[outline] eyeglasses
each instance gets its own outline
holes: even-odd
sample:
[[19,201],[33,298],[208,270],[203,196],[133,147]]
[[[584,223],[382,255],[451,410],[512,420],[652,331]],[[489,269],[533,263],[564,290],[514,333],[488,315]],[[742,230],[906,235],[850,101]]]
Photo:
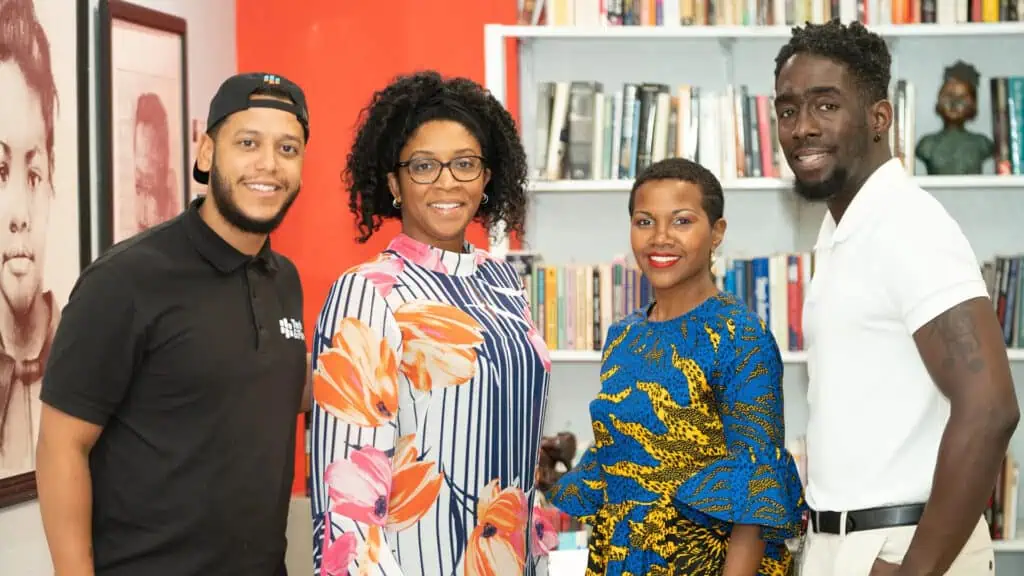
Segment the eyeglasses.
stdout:
[[460,182],[470,182],[479,178],[482,174],[485,163],[484,157],[471,155],[457,157],[445,162],[430,158],[417,158],[397,163],[398,168],[407,168],[411,179],[418,184],[428,185],[436,182],[439,178],[443,168],[448,168],[454,179]]

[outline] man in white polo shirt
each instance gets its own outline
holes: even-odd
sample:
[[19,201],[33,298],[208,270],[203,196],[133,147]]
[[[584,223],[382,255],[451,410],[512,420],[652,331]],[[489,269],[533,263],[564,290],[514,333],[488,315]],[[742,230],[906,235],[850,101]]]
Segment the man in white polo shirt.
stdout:
[[807,500],[813,512],[801,566],[803,576],[932,575],[980,576],[994,572],[993,552],[983,514],[1019,413],[1003,339],[975,254],[957,224],[934,198],[917,186],[890,151],[889,134],[894,112],[887,98],[891,59],[884,41],[861,26],[834,23],[797,29],[776,58],[776,106],[780,142],[802,198],[826,202],[828,208],[815,247],[815,273],[804,305],[804,330],[808,347],[809,399]]

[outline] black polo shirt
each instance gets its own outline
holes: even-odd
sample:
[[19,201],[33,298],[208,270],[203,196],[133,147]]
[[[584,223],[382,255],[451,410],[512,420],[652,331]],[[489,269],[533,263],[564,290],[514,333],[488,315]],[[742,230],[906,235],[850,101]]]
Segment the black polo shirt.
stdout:
[[255,258],[237,251],[205,224],[198,214],[199,199],[180,216],[116,245],[90,265],[76,282],[58,328],[44,374],[40,399],[52,407],[104,428],[90,455],[93,496],[93,543],[97,576],[275,576],[284,561],[286,524],[294,466],[295,427],[306,373],[306,349],[301,322],[303,307],[300,279],[292,262],[265,246]]

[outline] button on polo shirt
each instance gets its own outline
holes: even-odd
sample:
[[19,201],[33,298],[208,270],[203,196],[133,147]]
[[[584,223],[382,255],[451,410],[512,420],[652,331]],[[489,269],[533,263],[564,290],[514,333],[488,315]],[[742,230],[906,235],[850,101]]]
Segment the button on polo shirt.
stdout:
[[295,423],[306,373],[305,348],[301,323],[303,302],[300,281],[293,263],[266,246],[254,257],[240,253],[209,228],[199,215],[200,198],[183,215],[116,245],[85,270],[74,287],[56,335],[40,393],[43,403],[104,428],[90,455],[94,502],[93,527],[97,575],[198,576],[275,575],[284,555],[286,522],[294,464]]
[[898,504],[925,502],[930,494],[939,444],[950,413],[949,402],[934,384],[917,350],[912,334],[947,309],[972,298],[988,296],[975,254],[962,231],[938,201],[911,180],[895,158],[879,168],[862,187],[837,225],[827,213],[815,247],[815,271],[805,303],[803,317],[808,353],[809,418],[807,431],[808,505],[819,511],[844,511]]

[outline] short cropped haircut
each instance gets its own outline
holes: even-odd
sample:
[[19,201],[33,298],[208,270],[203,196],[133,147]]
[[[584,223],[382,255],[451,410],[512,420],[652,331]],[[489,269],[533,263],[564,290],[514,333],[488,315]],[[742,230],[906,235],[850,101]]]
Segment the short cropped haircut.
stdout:
[[807,24],[802,28],[794,28],[790,40],[780,50],[776,57],[775,80],[777,81],[782,68],[792,56],[803,53],[826,58],[843,65],[853,77],[861,96],[870,104],[887,98],[891,74],[891,55],[883,38],[867,29],[864,25],[855,21],[847,26],[836,20],[823,24]]
[[668,158],[655,163],[643,170],[635,180],[629,195],[628,208],[630,216],[633,215],[636,192],[645,182],[660,180],[674,180],[692,183],[700,189],[702,197],[702,208],[708,217],[709,221],[713,224],[724,216],[724,195],[722,185],[716,176],[702,165],[684,158]]

